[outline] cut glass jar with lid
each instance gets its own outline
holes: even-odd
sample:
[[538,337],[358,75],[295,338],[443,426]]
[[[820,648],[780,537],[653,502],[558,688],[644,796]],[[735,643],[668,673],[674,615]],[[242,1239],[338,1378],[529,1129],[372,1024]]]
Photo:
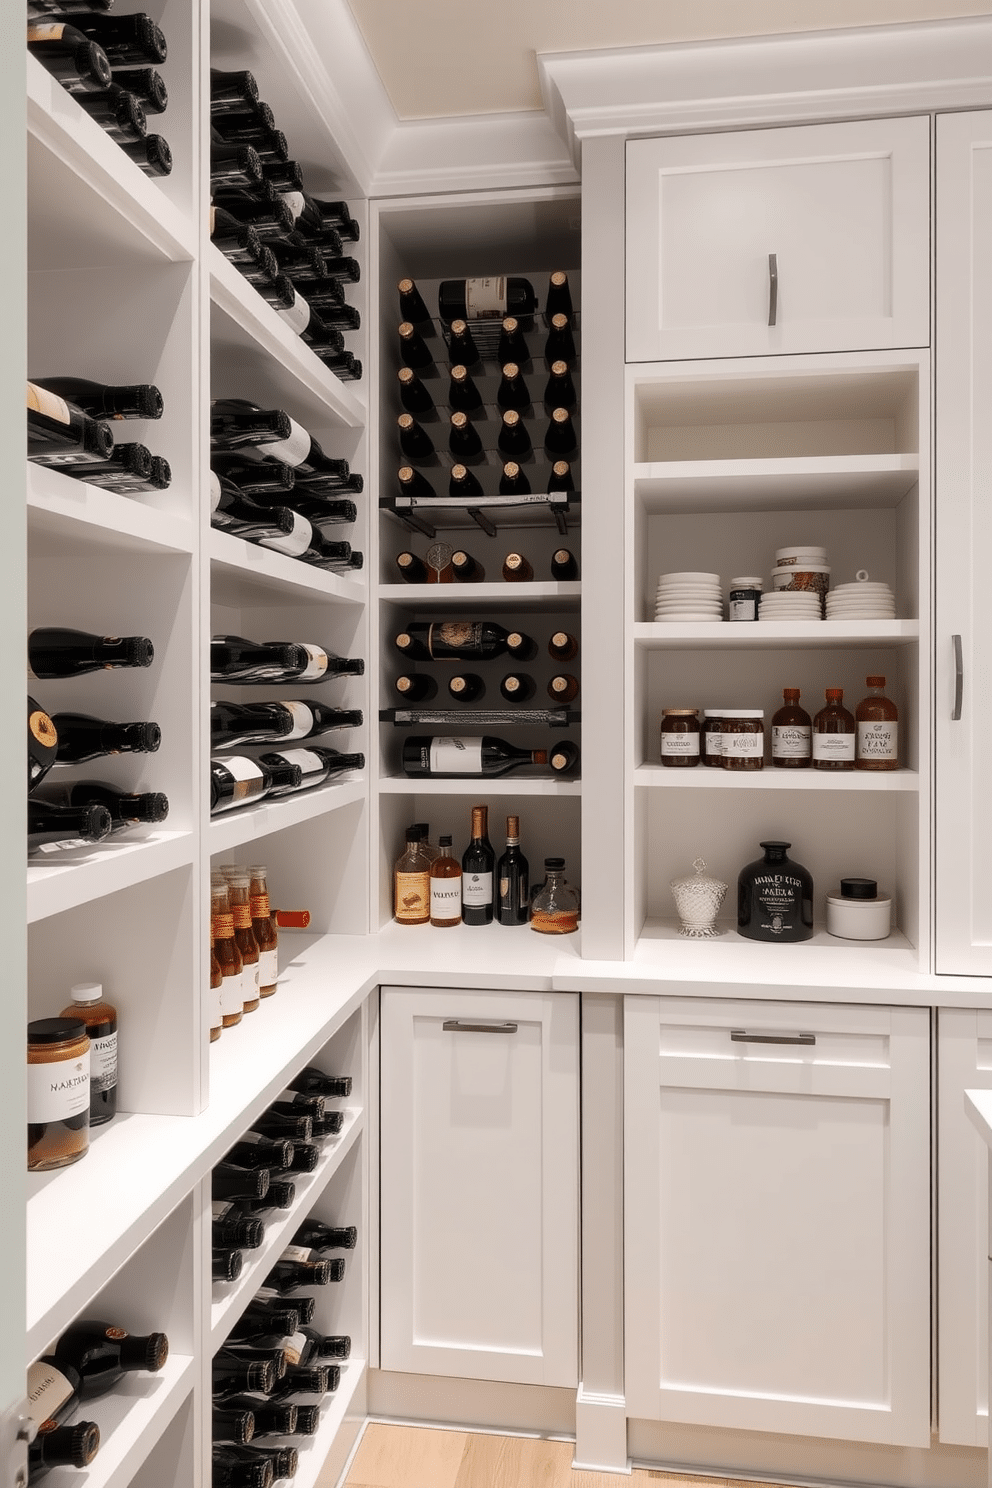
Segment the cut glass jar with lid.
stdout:
[[706,862],[699,856],[693,863],[694,872],[672,880],[670,884],[680,920],[679,935],[690,938],[714,938],[723,933],[715,923],[728,890],[728,884],[706,874]]
[[555,857],[544,859],[545,881],[534,895],[531,906],[531,928],[537,932],[549,934],[566,934],[578,930],[579,906],[579,894],[566,881],[564,876],[565,858]]

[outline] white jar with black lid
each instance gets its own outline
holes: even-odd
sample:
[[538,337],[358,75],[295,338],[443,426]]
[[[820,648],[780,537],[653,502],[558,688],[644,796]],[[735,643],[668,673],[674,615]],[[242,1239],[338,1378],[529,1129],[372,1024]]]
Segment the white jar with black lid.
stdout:
[[840,895],[827,895],[826,906],[826,926],[828,933],[839,938],[868,941],[887,938],[891,930],[892,898],[879,896],[877,881],[865,878],[845,878],[840,881]]

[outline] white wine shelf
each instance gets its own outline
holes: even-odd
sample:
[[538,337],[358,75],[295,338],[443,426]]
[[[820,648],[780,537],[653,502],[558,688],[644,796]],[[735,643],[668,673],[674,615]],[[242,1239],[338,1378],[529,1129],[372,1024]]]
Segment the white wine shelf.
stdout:
[[137,840],[111,839],[48,855],[35,855],[29,861],[27,871],[28,922],[32,923],[190,864],[194,861],[195,841],[191,833],[159,831]]
[[209,833],[209,851],[213,854],[229,850],[264,836],[343,808],[356,802],[364,802],[367,795],[367,781],[362,777],[291,795],[286,798],[261,803],[254,807],[223,813],[211,819]]
[[212,576],[212,597],[215,603],[286,603],[292,590],[300,596],[310,595],[331,602],[364,603],[367,591],[363,580],[330,573],[314,566],[269,550],[214,528],[210,533],[209,546]]
[[636,767],[633,778],[635,786],[646,788],[728,789],[806,791],[898,791],[919,792],[921,779],[916,771],[905,769],[894,771],[851,771],[833,772],[817,771],[811,767],[800,770],[766,767],[759,771],[726,770],[700,765],[689,770],[666,767],[657,762]]
[[633,466],[634,491],[646,514],[818,509],[894,508],[919,481],[919,460],[916,454],[881,454],[641,463]]
[[851,649],[867,646],[903,646],[918,643],[921,624],[916,620],[880,620],[861,622],[823,620],[802,622],[732,622],[728,621],[683,623],[638,622],[633,629],[635,645],[642,650],[675,649],[739,649],[743,650],[824,647]]
[[191,524],[180,517],[142,504],[140,499],[130,498],[65,475],[55,469],[38,465],[28,461],[27,466],[27,494],[29,527],[33,533],[44,534],[75,545],[83,541],[98,542],[107,548],[132,552],[149,551],[189,554],[194,548],[194,532]]
[[294,1488],[316,1488],[329,1451],[342,1424],[353,1408],[353,1403],[363,1381],[367,1366],[365,1359],[354,1357],[342,1362],[340,1382],[337,1391],[325,1397],[320,1407],[320,1422],[317,1432],[311,1437],[294,1436],[293,1441],[299,1452],[299,1462],[297,1472],[293,1480]]
[[510,775],[496,778],[481,777],[461,778],[387,777],[379,780],[379,791],[385,794],[403,795],[474,796],[500,797],[525,796],[581,796],[581,781],[576,779],[522,777]]
[[416,585],[400,583],[379,586],[379,599],[412,609],[475,610],[484,606],[487,613],[523,612],[533,607],[554,609],[556,613],[578,614],[580,606],[581,583],[577,581],[557,582],[534,581],[527,583],[428,584]]
[[[78,1414],[81,1418],[95,1421],[100,1426],[101,1442],[96,1458],[86,1472],[86,1488],[126,1488],[136,1480],[142,1465],[192,1388],[199,1371],[198,1362],[192,1356],[170,1354],[162,1370],[152,1374],[129,1374],[108,1395],[83,1405]],[[61,1475],[57,1468],[52,1478],[55,1483]]]

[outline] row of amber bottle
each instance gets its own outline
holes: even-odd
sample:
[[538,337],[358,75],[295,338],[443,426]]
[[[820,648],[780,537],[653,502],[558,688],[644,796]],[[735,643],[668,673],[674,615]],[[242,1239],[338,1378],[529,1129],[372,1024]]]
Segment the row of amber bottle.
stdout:
[[309,923],[309,911],[273,911],[270,907],[266,866],[256,864],[244,869],[235,865],[223,865],[211,873],[211,947],[210,970],[211,1001],[210,1040],[216,1042],[223,1030],[241,1022],[244,1014],[257,1010],[261,999],[275,994],[278,974],[278,927],[306,928]]

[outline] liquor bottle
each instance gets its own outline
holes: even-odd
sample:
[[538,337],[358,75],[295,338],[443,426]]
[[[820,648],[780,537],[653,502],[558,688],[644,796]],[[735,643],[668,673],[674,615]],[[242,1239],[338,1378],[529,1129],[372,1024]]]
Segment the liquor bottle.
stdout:
[[535,689],[534,679],[525,673],[509,673],[502,678],[500,684],[500,692],[507,701],[513,703],[523,703],[533,696]]
[[549,413],[557,407],[563,407],[570,410],[576,408],[577,396],[573,380],[566,361],[556,360],[551,363],[549,378],[544,388],[543,401],[545,408]]
[[533,450],[530,435],[519,411],[511,409],[503,413],[500,430],[497,439],[497,448],[506,458],[518,463],[531,457]]
[[427,571],[426,566],[421,559],[411,552],[403,550],[397,557],[395,561],[401,577],[406,583],[427,583]]
[[215,1406],[212,1412],[212,1438],[214,1442],[226,1442],[244,1445],[250,1442],[255,1434],[255,1417],[252,1409],[233,1406],[229,1399],[226,1410]]
[[574,481],[569,462],[565,460],[556,460],[552,467],[552,471],[547,484],[548,492],[570,492],[574,490]]
[[483,582],[485,578],[485,570],[479,562],[463,550],[456,550],[452,555],[451,563],[453,579],[457,582]]
[[29,676],[41,679],[79,676],[91,672],[115,668],[150,666],[154,658],[154,649],[151,640],[140,636],[118,637],[103,637],[87,632],[64,628],[40,628],[32,631],[28,638],[28,654]]
[[527,923],[530,903],[529,888],[529,865],[519,848],[519,817],[508,815],[506,829],[506,849],[497,866],[497,916],[499,924],[509,926]]
[[814,717],[812,727],[812,765],[814,769],[839,770],[853,770],[855,766],[856,724],[853,715],[842,706],[843,689],[825,689],[826,704]]
[[397,923],[408,925],[426,924],[430,918],[430,875],[431,861],[422,843],[417,827],[406,828],[406,848],[395,864],[393,877],[394,897],[394,917]]
[[501,320],[510,314],[521,320],[534,314],[537,302],[533,287],[526,278],[498,276],[496,277],[443,280],[438,288],[438,310],[440,319],[448,323],[457,318],[469,321],[495,319]]
[[469,703],[482,699],[485,694],[485,685],[483,680],[478,674],[470,673],[463,673],[452,677],[448,683],[448,692],[456,702]]
[[73,24],[89,38],[103,49],[111,68],[151,65],[160,66],[166,61],[168,53],[166,39],[161,29],[146,13],[114,13],[110,15],[90,11],[73,13]]
[[438,463],[436,449],[430,436],[411,414],[404,412],[398,416],[397,423],[400,448],[406,459],[413,463],[430,465]]
[[470,469],[461,463],[457,463],[452,466],[449,478],[448,495],[468,502],[484,495],[482,486],[478,479]]
[[502,366],[510,362],[522,366],[530,361],[529,350],[518,320],[515,316],[507,316],[502,321],[496,354],[498,363]]
[[517,461],[511,460],[504,464],[498,490],[500,495],[521,495],[530,494],[531,488],[529,480]]
[[809,768],[811,761],[811,750],[812,726],[809,714],[799,706],[800,690],[796,688],[785,688],[783,692],[784,705],[775,712],[771,721],[772,739],[772,766],[782,768]]
[[530,908],[530,923],[533,931],[548,934],[564,934],[577,932],[579,915],[579,895],[564,878],[565,858],[556,857],[544,859],[545,880],[533,895]]
[[481,464],[485,459],[485,450],[478,432],[466,413],[457,410],[450,418],[449,441],[449,451],[461,465]]
[[139,98],[147,114],[158,115],[165,112],[168,102],[168,90],[160,73],[154,68],[146,67],[134,69],[114,69],[114,83]]
[[401,652],[416,659],[429,659],[444,661],[485,661],[495,659],[508,652],[523,658],[522,653],[528,646],[527,638],[518,632],[509,632],[494,621],[457,620],[440,622],[415,621],[410,623],[396,638],[396,645]]
[[275,1473],[269,1460],[246,1462],[231,1455],[236,1450],[232,1444],[218,1443],[212,1447],[211,1476],[212,1488],[272,1488]]
[[271,793],[281,794],[302,786],[303,776],[298,764],[277,758],[278,763],[268,764],[257,762],[245,756],[234,755],[210,760],[211,815],[217,815],[228,810],[255,803]]
[[547,688],[549,696],[555,705],[561,705],[568,704],[576,698],[579,692],[579,683],[577,678],[570,674],[557,674],[549,680]]
[[431,677],[424,674],[404,674],[396,679],[394,686],[401,699],[407,703],[414,703],[431,700],[437,694],[437,682]]
[[576,657],[579,649],[577,639],[572,635],[563,631],[557,631],[551,637],[548,644],[548,653],[554,659],[560,661],[568,661]]
[[[227,1028],[242,1022],[244,1008],[243,981],[243,967],[240,952],[234,938],[234,923],[226,884],[214,883],[211,887],[211,915],[210,930],[216,956],[222,971],[221,999],[222,1027]],[[216,1185],[218,1169],[214,1168],[214,1197],[238,1197],[234,1192],[219,1192]],[[268,1185],[266,1184],[258,1197],[263,1197]],[[238,1163],[236,1167],[248,1167],[247,1163]],[[245,1197],[254,1197],[250,1192]]]
[[90,1114],[89,1123],[91,1128],[108,1122],[117,1113],[118,1093],[118,1016],[116,1006],[103,998],[102,984],[94,982],[74,984],[70,989],[71,1003],[58,1015],[63,1018],[75,1018],[83,1021],[90,1041]]
[[552,579],[559,582],[577,580],[579,576],[579,570],[577,561],[571,551],[565,548],[560,548],[553,553],[550,565]]
[[507,582],[528,582],[534,579],[534,571],[532,566],[525,556],[517,552],[510,552],[505,558],[502,567],[502,579]]
[[96,420],[58,395],[29,381],[26,396],[27,422],[27,458],[35,463],[54,466],[101,462],[108,459],[113,449],[113,433],[107,424]]
[[433,353],[420,333],[412,323],[404,321],[398,327],[400,357],[404,364],[417,372],[419,376],[436,375]]
[[548,335],[545,346],[545,358],[549,366],[558,361],[564,361],[571,366],[576,358],[576,347],[567,316],[559,313],[552,316]]
[[147,176],[168,176],[172,172],[173,158],[167,140],[158,133],[146,134],[143,139],[129,143],[121,141],[121,149]]
[[365,765],[365,755],[360,752],[344,752],[325,747],[311,745],[305,748],[268,753],[260,756],[260,763],[272,771],[295,769],[299,770],[299,780],[289,779],[275,784],[269,794],[274,798],[314,788],[350,770],[362,770]]
[[[292,1402],[273,1401],[269,1398],[252,1395],[239,1395],[227,1399],[225,1403],[228,1412],[251,1414],[253,1423],[253,1439],[258,1439],[267,1435],[290,1435],[296,1432],[298,1427],[298,1406]],[[223,1439],[215,1424],[214,1435],[216,1439]],[[220,1412],[214,1410],[215,1423]]]
[[453,574],[451,564],[452,550],[449,544],[435,542],[430,545],[425,556],[426,566],[426,583],[447,583],[453,581]]
[[44,1477],[53,1468],[59,1466],[86,1468],[96,1456],[100,1443],[99,1426],[95,1422],[81,1421],[65,1427],[52,1427],[38,1434],[28,1445],[28,1483],[32,1484]]
[[347,1098],[351,1096],[353,1087],[352,1076],[332,1076],[313,1066],[306,1066],[288,1082],[288,1089],[305,1093],[321,1094],[328,1098]]
[[545,317],[549,321],[557,314],[564,314],[569,321],[573,314],[573,305],[566,271],[559,270],[553,272],[550,276],[545,308]]
[[437,419],[437,411],[431,394],[412,369],[403,366],[397,373],[400,386],[400,400],[404,409],[422,420],[431,421]]
[[270,1394],[275,1384],[275,1369],[270,1360],[253,1360],[231,1350],[222,1349],[213,1356],[212,1372],[213,1398],[219,1401],[243,1391],[258,1391],[266,1395]]
[[493,875],[495,857],[488,835],[488,807],[484,805],[472,806],[470,842],[462,857],[462,919],[466,925],[477,926],[491,923],[494,916],[494,898]]
[[86,379],[67,377],[33,378],[33,384],[72,404],[93,418],[107,420],[145,419],[156,420],[162,417],[165,403],[157,386],[147,384],[127,385],[107,385]]
[[113,832],[119,832],[138,824],[158,824],[167,819],[169,810],[168,796],[160,792],[131,792],[101,781],[92,780],[54,781],[50,778],[36,790],[32,799],[46,801],[52,806],[72,808],[84,808],[100,806],[106,809],[111,818]]
[[411,736],[404,741],[402,749],[402,768],[407,776],[451,777],[498,776],[525,765],[547,763],[547,751],[521,749],[493,736],[455,737]]
[[580,755],[578,746],[567,739],[558,744],[550,751],[548,763],[556,774],[564,775],[572,773],[578,766]]
[[436,494],[433,487],[427,478],[407,464],[399,468],[397,475],[399,493],[405,497],[411,497],[421,500],[431,501],[436,499]]
[[552,413],[544,439],[544,450],[553,457],[572,453],[577,448],[577,440],[570,413],[566,408],[556,408]]
[[237,636],[216,636],[211,640],[211,680],[229,683],[280,683],[285,681],[314,682],[338,677],[364,675],[364,660],[360,658],[342,658],[314,643],[300,642],[277,642],[253,643]]
[[485,414],[483,399],[475,382],[465,366],[459,363],[451,367],[448,388],[448,405],[451,410],[464,412],[469,418],[483,418]]
[[54,720],[29,696],[27,700],[27,733],[28,755],[27,782],[29,791],[42,781],[57,759],[59,740]]
[[76,847],[82,844],[101,841],[110,834],[113,824],[110,812],[102,805],[90,805],[79,807],[52,804],[32,796],[27,799],[27,842],[29,854],[37,852],[49,852]]
[[84,1400],[97,1398],[114,1389],[131,1372],[140,1371],[154,1373],[162,1370],[168,1358],[169,1346],[167,1336],[161,1332],[153,1332],[148,1335],[132,1335],[118,1324],[84,1318],[74,1322],[61,1334],[50,1357],[64,1373],[67,1365],[79,1375],[79,1399]]
[[212,1197],[216,1201],[225,1200],[241,1204],[260,1201],[266,1197],[270,1184],[270,1175],[266,1168],[247,1169],[239,1165],[220,1163],[213,1168],[211,1178]]
[[898,711],[895,704],[885,696],[885,676],[873,675],[865,678],[869,693],[858,705],[855,714],[857,729],[856,768],[860,770],[882,771],[898,769]]
[[795,942],[809,940],[813,934],[813,880],[808,870],[788,857],[790,843],[782,841],[760,842],[765,856],[745,866],[740,872],[738,882],[738,934],[750,939],[771,942]]
[[462,365],[469,369],[479,366],[481,359],[477,344],[465,319],[457,318],[451,323],[448,344],[448,357],[450,365]]
[[27,48],[68,92],[101,91],[110,86],[113,77],[110,64],[102,48],[75,26],[59,20],[29,23],[27,29]]
[[[357,1228],[353,1226],[332,1226],[309,1217],[297,1230],[293,1237],[293,1244],[307,1247],[318,1252],[341,1249],[350,1250],[355,1249],[357,1242]],[[442,837],[441,845],[446,841]]]
[[426,333],[431,334],[433,329],[430,313],[414,280],[408,277],[400,278],[397,286],[400,312],[404,321],[410,322],[419,328],[424,328]]

